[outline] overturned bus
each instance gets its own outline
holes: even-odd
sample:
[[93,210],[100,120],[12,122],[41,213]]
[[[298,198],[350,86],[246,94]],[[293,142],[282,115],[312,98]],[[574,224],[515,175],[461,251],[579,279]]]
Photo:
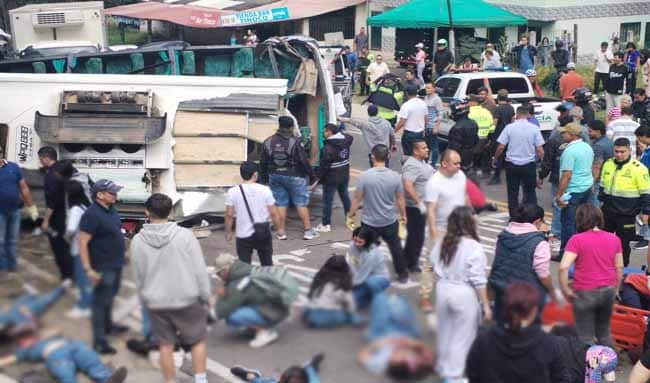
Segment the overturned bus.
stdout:
[[[209,214],[222,214],[224,210],[224,191],[239,182],[239,164],[247,160],[256,160],[263,140],[275,132],[278,116],[287,115],[295,119],[296,132],[304,141],[311,140],[311,156],[316,159],[323,124],[336,121],[333,91],[328,71],[321,59],[316,44],[306,38],[287,38],[254,48],[206,47],[187,51],[170,49],[153,55],[161,59],[169,58],[170,73],[157,75],[156,68],[149,68],[150,52],[133,51],[120,55],[121,65],[111,54],[88,57],[51,58],[64,61],[64,70],[57,74],[47,71],[0,73],[0,144],[6,149],[7,159],[17,162],[26,172],[36,172],[39,165],[36,151],[47,144],[57,149],[60,158],[71,160],[80,171],[89,173],[93,179],[109,178],[126,187],[119,195],[119,208],[124,217],[142,218],[142,204],[151,193],[162,192],[174,198],[176,219],[184,219]],[[53,60],[30,63],[32,68],[54,65]],[[287,51],[301,52],[297,63]],[[239,60],[243,49],[251,54],[243,61]],[[86,68],[78,73],[70,67],[75,60],[74,68]]]

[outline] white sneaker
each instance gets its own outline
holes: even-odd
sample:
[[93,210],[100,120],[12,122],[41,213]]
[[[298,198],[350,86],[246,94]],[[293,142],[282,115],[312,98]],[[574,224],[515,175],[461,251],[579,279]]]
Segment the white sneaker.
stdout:
[[66,317],[73,319],[76,319],[87,318],[91,316],[91,311],[88,307],[88,309],[82,309],[76,306],[70,310],[66,313]]
[[305,230],[303,238],[305,240],[311,240],[316,238],[320,235],[312,228],[311,229]]
[[282,234],[276,234],[276,238],[279,240],[287,240],[288,238],[286,234],[286,233]]
[[331,225],[325,225],[319,224],[315,229],[315,231],[323,233],[327,233],[331,232]]
[[265,346],[277,340],[279,336],[278,332],[274,329],[262,329],[257,332],[255,337],[251,342],[250,340],[249,346],[253,348],[260,348]]

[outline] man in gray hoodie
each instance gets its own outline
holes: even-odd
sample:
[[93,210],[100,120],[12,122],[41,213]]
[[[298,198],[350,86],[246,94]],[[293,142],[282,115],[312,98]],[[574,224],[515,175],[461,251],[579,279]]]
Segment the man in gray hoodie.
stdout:
[[156,342],[160,344],[160,364],[165,383],[175,382],[175,368],[173,358],[174,345],[177,341],[184,345],[191,346],[192,362],[195,374],[195,383],[207,383],[206,368],[206,339],[207,313],[205,306],[209,299],[210,283],[201,247],[191,231],[168,221],[172,208],[172,200],[164,194],[153,194],[145,203],[146,213],[150,223],[144,225],[143,229],[131,241],[131,252],[137,288],[142,301],[149,313],[153,336]]

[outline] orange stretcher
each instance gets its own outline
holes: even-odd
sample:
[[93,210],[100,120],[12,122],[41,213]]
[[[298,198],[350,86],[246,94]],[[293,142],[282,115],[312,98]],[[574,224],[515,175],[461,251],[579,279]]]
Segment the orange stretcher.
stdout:
[[[636,309],[621,305],[614,304],[611,320],[611,329],[612,337],[617,347],[627,350],[642,349],[646,330],[646,319],[643,317],[650,317],[650,311]],[[571,305],[567,303],[560,305],[553,302],[548,302],[545,306],[541,316],[542,324],[551,326],[557,324],[574,325],[574,318]]]

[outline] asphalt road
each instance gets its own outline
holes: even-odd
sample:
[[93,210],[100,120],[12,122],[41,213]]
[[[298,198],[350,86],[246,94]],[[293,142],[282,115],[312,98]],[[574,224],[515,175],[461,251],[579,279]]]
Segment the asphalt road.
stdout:
[[[316,353],[324,352],[326,356],[321,372],[322,383],[383,383],[389,380],[369,375],[356,364],[356,354],[365,343],[364,330],[359,328],[348,328],[326,331],[306,330],[299,319],[300,304],[318,268],[333,254],[345,254],[350,234],[343,224],[344,218],[340,202],[336,200],[333,215],[333,231],[311,241],[302,241],[302,230],[294,212],[290,212],[288,226],[288,241],[274,241],[274,263],[286,266],[299,281],[303,297],[293,309],[291,318],[279,326],[280,338],[276,343],[259,350],[248,348],[249,338],[242,334],[231,331],[221,322],[212,326],[208,335],[209,377],[211,383],[240,382],[229,374],[228,368],[237,364],[259,369],[266,375],[278,377],[286,367],[304,362]],[[55,270],[47,242],[44,238],[24,235],[20,243],[20,279],[0,290],[0,303],[9,301],[27,288],[33,291],[46,291],[57,283]],[[148,360],[133,355],[125,349],[124,341],[129,337],[135,336],[140,327],[140,311],[131,275],[125,270],[125,279],[115,309],[115,315],[118,320],[130,326],[134,332],[111,341],[119,350],[118,355],[103,359],[113,365],[126,365],[132,371],[126,382],[160,382],[159,372],[152,368]],[[44,319],[44,324],[62,327],[67,336],[88,341],[90,337],[89,320],[70,320],[62,314],[71,307],[74,297],[68,296],[58,303]],[[505,212],[483,214],[478,218],[480,239],[490,263],[493,257],[496,237],[506,224],[507,216]],[[235,253],[234,242],[226,242],[222,231],[217,231],[200,240],[208,266],[220,252]],[[360,133],[350,128],[349,133],[355,137],[351,159],[353,170],[351,188],[358,173],[368,168],[367,152]],[[29,369],[43,370],[43,366],[22,364],[0,372],[0,382],[14,382],[20,374]],[[417,275],[411,283],[401,288],[391,287],[392,291],[405,296],[415,306],[417,299]],[[426,341],[433,347],[434,337],[429,324],[433,318],[418,313],[418,322]],[[318,225],[321,213],[320,188],[312,194],[312,225]],[[485,186],[485,192],[491,199],[505,201],[505,185]],[[550,198],[547,187],[538,193],[543,205],[550,206]],[[637,265],[644,263],[644,251],[635,253],[632,264]],[[620,382],[629,370],[629,364],[622,363],[618,377]],[[399,150],[390,166],[399,171]],[[181,372],[179,382],[192,382],[190,376]],[[363,116],[363,108],[355,105],[354,114]],[[555,279],[558,264],[552,264],[552,271]],[[2,348],[0,356],[9,350]],[[388,251],[384,248],[388,263]],[[186,361],[183,370],[190,364]]]

